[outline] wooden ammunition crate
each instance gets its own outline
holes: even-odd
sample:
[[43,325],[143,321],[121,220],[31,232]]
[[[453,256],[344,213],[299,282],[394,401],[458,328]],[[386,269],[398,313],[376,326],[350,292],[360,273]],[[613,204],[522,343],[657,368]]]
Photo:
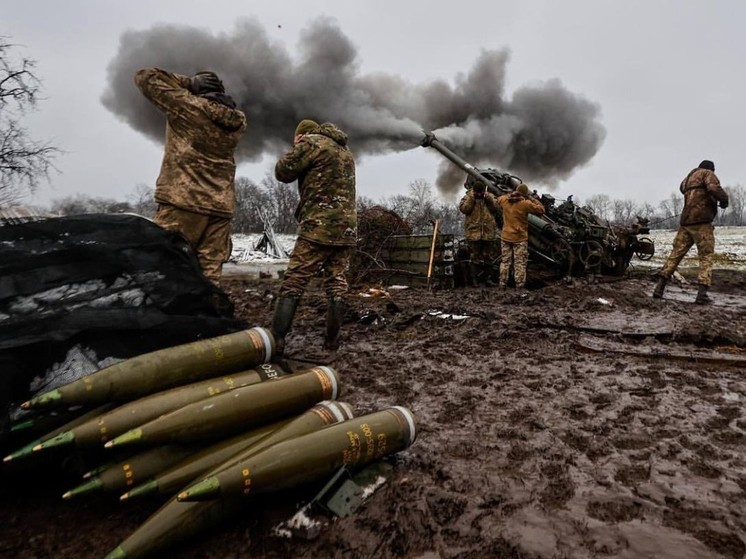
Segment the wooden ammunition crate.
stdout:
[[[395,285],[426,286],[428,282],[427,274],[433,237],[429,235],[401,235],[391,237],[385,244],[379,254],[379,260],[385,265],[384,280],[387,285]],[[453,288],[454,262],[456,250],[454,235],[443,234],[436,237],[432,271],[430,285],[444,288]]]

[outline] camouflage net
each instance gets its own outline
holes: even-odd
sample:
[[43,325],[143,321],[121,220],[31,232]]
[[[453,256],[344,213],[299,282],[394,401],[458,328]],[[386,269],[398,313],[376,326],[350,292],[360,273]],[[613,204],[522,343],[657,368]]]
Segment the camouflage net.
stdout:
[[387,240],[396,235],[411,235],[414,229],[396,213],[381,206],[374,206],[358,212],[358,238],[357,249],[351,260],[348,276],[350,283],[355,284],[369,278],[369,272],[385,269],[385,264],[379,260],[379,255]]

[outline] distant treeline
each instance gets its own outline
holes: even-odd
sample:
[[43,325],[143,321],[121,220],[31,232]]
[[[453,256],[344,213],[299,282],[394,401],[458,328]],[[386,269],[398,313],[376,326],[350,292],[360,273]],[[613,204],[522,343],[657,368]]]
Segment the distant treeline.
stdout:
[[[296,233],[294,213],[299,199],[296,185],[279,183],[269,174],[258,183],[246,177],[239,177],[236,182],[237,204],[233,222],[233,233],[260,233],[268,222],[277,233]],[[463,216],[458,210],[458,200],[444,201],[435,195],[433,187],[423,178],[408,184],[407,194],[392,195],[376,201],[366,196],[358,196],[358,206],[360,210],[374,206],[381,206],[394,212],[411,225],[415,233],[424,234],[432,232],[434,221],[439,220],[439,232],[460,235],[463,231]],[[683,196],[677,191],[655,206],[647,202],[641,204],[629,199],[614,199],[604,194],[594,195],[585,200],[573,199],[576,204],[589,207],[595,214],[615,225],[630,225],[637,222],[637,216],[648,219],[652,229],[672,229],[677,227],[678,219],[683,207]],[[115,213],[130,212],[150,217],[154,216],[153,188],[138,184],[125,201],[87,196],[79,194],[54,200],[49,208],[34,208],[39,212],[48,212],[54,215],[70,215],[84,213]],[[743,226],[746,221],[746,189],[742,186],[724,187],[730,198],[729,208],[719,212],[714,224],[725,226]]]

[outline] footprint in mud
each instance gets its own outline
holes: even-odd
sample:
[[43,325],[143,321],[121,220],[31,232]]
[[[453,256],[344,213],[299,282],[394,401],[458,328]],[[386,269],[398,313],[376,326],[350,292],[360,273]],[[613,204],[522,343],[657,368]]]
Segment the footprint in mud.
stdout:
[[651,438],[647,435],[642,435],[638,436],[618,437],[612,440],[614,447],[623,450],[635,450],[648,448],[651,444]]
[[724,557],[731,559],[742,559],[746,550],[746,545],[739,535],[732,532],[722,523],[722,519],[713,515],[712,511],[684,508],[677,502],[672,502],[672,508],[665,511],[663,517],[663,525],[673,528],[689,534]]
[[620,468],[616,473],[614,479],[619,482],[625,485],[629,485],[642,482],[648,480],[650,475],[650,465],[646,464],[642,465],[633,465]]
[[720,477],[722,473],[719,469],[709,464],[703,460],[700,460],[688,465],[689,470],[694,474],[703,477],[712,479]]
[[466,499],[459,496],[440,491],[435,490],[426,497],[428,507],[436,523],[441,526],[447,526],[453,524],[465,511],[468,503]]
[[541,472],[548,479],[548,484],[539,495],[539,500],[546,508],[560,508],[570,499],[575,495],[575,486],[569,475],[567,464],[554,462],[543,466]]
[[641,517],[643,512],[643,508],[640,502],[629,499],[628,500],[610,501],[592,501],[588,503],[586,511],[590,517],[610,523],[625,522]]

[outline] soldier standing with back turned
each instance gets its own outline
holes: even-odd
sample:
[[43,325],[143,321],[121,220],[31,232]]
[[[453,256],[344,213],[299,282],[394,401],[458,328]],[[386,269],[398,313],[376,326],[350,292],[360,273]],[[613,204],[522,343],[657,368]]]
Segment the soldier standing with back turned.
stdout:
[[516,289],[525,289],[528,254],[528,214],[542,215],[546,212],[541,202],[530,197],[528,185],[522,183],[512,192],[498,197],[497,201],[502,210],[503,218],[503,227],[501,233],[501,257],[499,286],[504,290],[507,286],[511,265],[513,269]]
[[324,349],[334,351],[339,347],[339,334],[344,313],[344,297],[349,289],[345,275],[357,240],[355,165],[353,155],[347,146],[347,135],[332,123],[318,124],[311,120],[302,120],[296,128],[293,149],[276,162],[275,175],[280,182],[289,183],[297,180],[300,199],[295,215],[299,225],[299,233],[282,282],[271,325],[276,341],[277,355],[284,354],[285,338],[290,329],[299,302],[310,280],[323,270],[323,283],[328,299]]
[[196,252],[204,275],[216,285],[220,278],[223,264],[230,255],[230,225],[235,207],[234,181],[236,168],[234,152],[247,127],[246,117],[225,90],[220,78],[214,72],[200,72],[190,77],[155,68],[140,69],[135,76],[135,83],[146,98],[165,114],[167,119],[165,148],[159,176],[156,183],[155,197],[158,207],[154,221],[163,228],[181,233]]
[[498,207],[495,196],[491,193],[486,191],[485,185],[482,181],[469,177],[466,188],[470,187],[459,203],[459,210],[466,216],[464,222],[465,236],[469,249],[471,282],[473,287],[478,287],[480,276],[486,286],[494,286],[491,276],[492,272],[492,264],[495,258],[496,222],[493,214],[497,211]]
[[680,226],[674,239],[672,250],[659,274],[659,278],[653,293],[653,298],[662,298],[667,283],[683,258],[692,246],[696,244],[699,258],[698,291],[695,301],[698,305],[712,302],[707,293],[711,284],[712,274],[712,261],[715,243],[713,221],[717,213],[717,204],[722,208],[727,208],[729,201],[728,194],[723,190],[715,173],[714,163],[709,160],[704,160],[685,177],[680,186],[680,190],[684,197],[684,207],[680,217]]

